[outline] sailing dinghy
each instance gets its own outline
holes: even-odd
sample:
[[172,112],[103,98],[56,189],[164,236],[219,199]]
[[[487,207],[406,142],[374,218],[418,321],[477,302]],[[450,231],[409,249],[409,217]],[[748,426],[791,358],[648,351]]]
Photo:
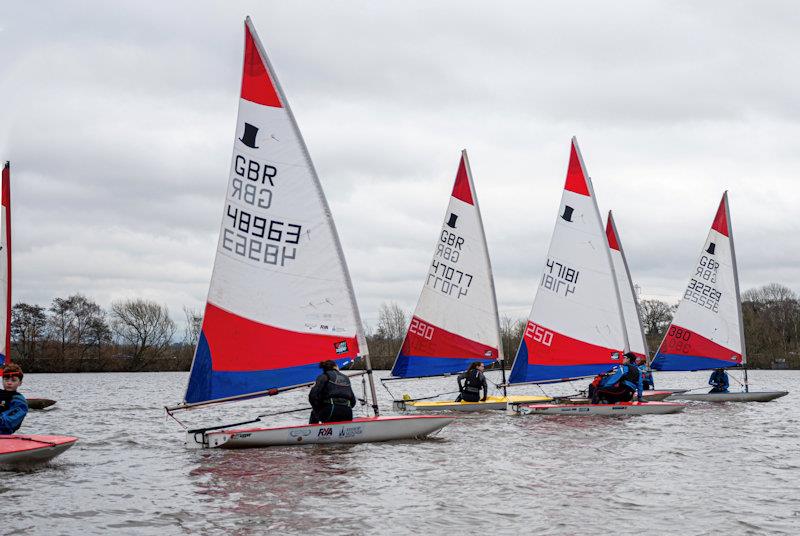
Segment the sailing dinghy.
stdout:
[[[609,211],[606,223],[606,232],[618,285],[626,328],[629,335],[630,351],[646,360],[649,366],[649,350],[641,320],[641,316],[637,297],[630,273],[629,267],[612,212]],[[663,401],[675,392],[671,390],[644,390],[642,397],[644,401]],[[578,404],[589,403],[589,399],[585,397],[568,398],[569,403]]]
[[[648,367],[650,367],[651,357],[643,325],[641,319],[642,317],[636,290],[633,283],[627,258],[612,212],[609,210],[606,223],[606,232],[619,290],[626,329],[629,336],[630,351],[639,356],[644,357]],[[642,397],[646,401],[662,401],[673,394],[676,390],[645,390]]]
[[[598,208],[591,181],[587,173],[575,138],[572,138],[568,170],[560,206],[544,269],[525,331],[513,364],[509,384],[563,382],[604,373],[621,362],[623,353],[629,351],[630,346],[619,286],[608,240]],[[645,402],[633,404],[533,404],[527,410],[525,404],[509,404],[509,410],[522,414],[545,414],[553,412],[565,415],[628,415],[674,413],[684,410],[684,405]],[[580,411],[569,411],[569,406],[580,406]]]
[[[0,333],[2,337],[0,341],[0,370],[7,364],[11,363],[10,353],[11,347],[12,274],[11,223],[10,167],[10,162],[6,161],[2,171],[2,202],[0,206],[0,245]],[[50,399],[36,398],[27,398],[28,406],[31,410],[45,409],[54,405],[56,401]]]
[[[243,423],[187,431],[187,444],[196,447],[260,447],[291,444],[367,442],[426,437],[453,421],[445,417],[380,417],[368,352],[349,273],[327,201],[294,117],[249,16],[245,22],[244,64],[236,134],[221,229],[203,322],[183,403],[167,410],[171,415],[174,410],[272,395],[312,384],[319,373],[318,362],[332,359],[341,367],[364,358],[374,416],[348,422],[303,425],[290,427],[236,429]],[[248,422],[261,422],[265,415]]]
[[[498,364],[502,375],[502,383],[506,384],[496,296],[489,254],[479,206],[466,150],[462,150],[454,184],[422,290],[401,348],[392,367],[391,377],[381,382],[401,379],[439,377],[464,372],[472,362],[481,361],[487,366]],[[432,401],[428,398],[419,400],[394,400],[394,407],[401,410],[442,411],[446,410],[465,411],[504,410],[508,402],[548,402],[550,397],[536,396],[508,396],[504,389],[503,396],[492,396],[480,402]]]
[[79,438],[67,436],[21,435],[16,434],[12,435],[0,435],[0,466],[15,466],[45,463],[72,447]]
[[654,369],[664,371],[692,371],[739,367],[744,367],[744,378],[743,391],[723,393],[695,393],[685,392],[672,395],[670,399],[705,401],[710,402],[765,402],[787,395],[788,391],[750,391],[746,365],[746,350],[738,275],[727,190],[722,197],[699,258],[693,269],[688,285],[670,325],[652,363]]

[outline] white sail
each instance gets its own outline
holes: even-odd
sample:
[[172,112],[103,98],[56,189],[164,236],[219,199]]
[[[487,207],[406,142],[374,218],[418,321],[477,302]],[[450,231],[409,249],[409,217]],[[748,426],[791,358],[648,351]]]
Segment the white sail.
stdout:
[[630,351],[649,360],[649,353],[644,331],[641,321],[640,310],[636,293],[630,274],[629,268],[620,237],[611,210],[607,218],[606,231],[619,289],[623,312],[630,345]]
[[478,360],[489,363],[502,358],[498,312],[490,260],[479,207],[466,152],[462,151],[460,163],[442,226],[438,233],[432,261],[403,345],[392,369],[393,376],[406,377],[428,376],[465,370],[471,362]]
[[331,358],[342,365],[367,351],[351,281],[328,204],[299,130],[262,45],[249,18],[245,22],[245,56],[237,124],[222,223],[203,324],[184,402],[192,403],[246,396],[313,381],[318,373],[317,362]]
[[652,367],[659,370],[696,370],[735,366],[746,363],[743,353],[743,328],[741,318],[741,304],[726,191],[720,203],[698,260],[692,270],[689,282],[672,321],[654,359]]
[[510,379],[511,383],[550,381],[587,376],[606,371],[621,361],[620,356],[629,346],[622,317],[619,293],[606,235],[590,180],[579,152],[577,142],[573,137],[567,176],[560,206],[543,273],[523,339],[518,350]]

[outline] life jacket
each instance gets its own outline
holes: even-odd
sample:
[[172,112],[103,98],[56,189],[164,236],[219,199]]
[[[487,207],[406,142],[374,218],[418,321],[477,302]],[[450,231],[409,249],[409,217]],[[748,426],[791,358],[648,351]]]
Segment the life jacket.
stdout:
[[470,392],[479,393],[483,385],[483,375],[477,368],[467,371],[465,378],[464,390]]
[[330,399],[338,399],[349,400],[353,397],[353,393],[349,377],[337,370],[329,370],[324,373],[328,378],[320,398],[324,402]]
[[634,364],[629,364],[624,366],[626,366],[626,370],[621,379],[619,383],[627,383],[631,384],[635,388],[638,384],[642,374],[639,368]]
[[0,390],[0,412],[5,411],[9,406],[10,401],[19,393],[12,391]]

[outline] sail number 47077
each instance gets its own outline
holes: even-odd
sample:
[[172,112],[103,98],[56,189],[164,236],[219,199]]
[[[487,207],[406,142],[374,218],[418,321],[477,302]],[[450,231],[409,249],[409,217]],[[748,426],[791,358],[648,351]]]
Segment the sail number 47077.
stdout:
[[538,342],[546,346],[551,346],[553,340],[554,334],[553,332],[531,322],[528,322],[527,328],[524,336],[531,339],[535,342]]

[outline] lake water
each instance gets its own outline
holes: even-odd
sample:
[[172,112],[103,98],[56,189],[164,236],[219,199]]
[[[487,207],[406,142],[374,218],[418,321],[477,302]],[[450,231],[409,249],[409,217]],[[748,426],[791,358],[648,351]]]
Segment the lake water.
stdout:
[[[752,371],[749,376],[754,387],[790,390],[790,395],[770,403],[720,404],[690,403],[683,414],[624,418],[541,416],[511,417],[501,412],[460,417],[432,440],[343,446],[327,445],[232,451],[201,451],[184,449],[182,427],[164,415],[163,406],[180,401],[187,373],[93,374],[27,374],[22,391],[25,395],[58,399],[56,409],[30,413],[19,433],[78,435],[80,442],[49,465],[30,471],[1,472],[0,496],[6,513],[0,532],[35,535],[136,534],[452,534],[800,534],[800,371]],[[281,396],[180,414],[190,424],[245,420],[260,413],[303,406],[306,392],[292,392]],[[391,383],[392,392],[417,396],[453,390],[453,378]],[[696,388],[706,382],[707,374],[657,374],[657,387]],[[305,422],[306,413],[281,416],[275,424]],[[383,412],[392,413],[390,395],[379,386]],[[545,386],[549,394],[563,393],[568,386]],[[534,385],[513,392],[540,392]]]

